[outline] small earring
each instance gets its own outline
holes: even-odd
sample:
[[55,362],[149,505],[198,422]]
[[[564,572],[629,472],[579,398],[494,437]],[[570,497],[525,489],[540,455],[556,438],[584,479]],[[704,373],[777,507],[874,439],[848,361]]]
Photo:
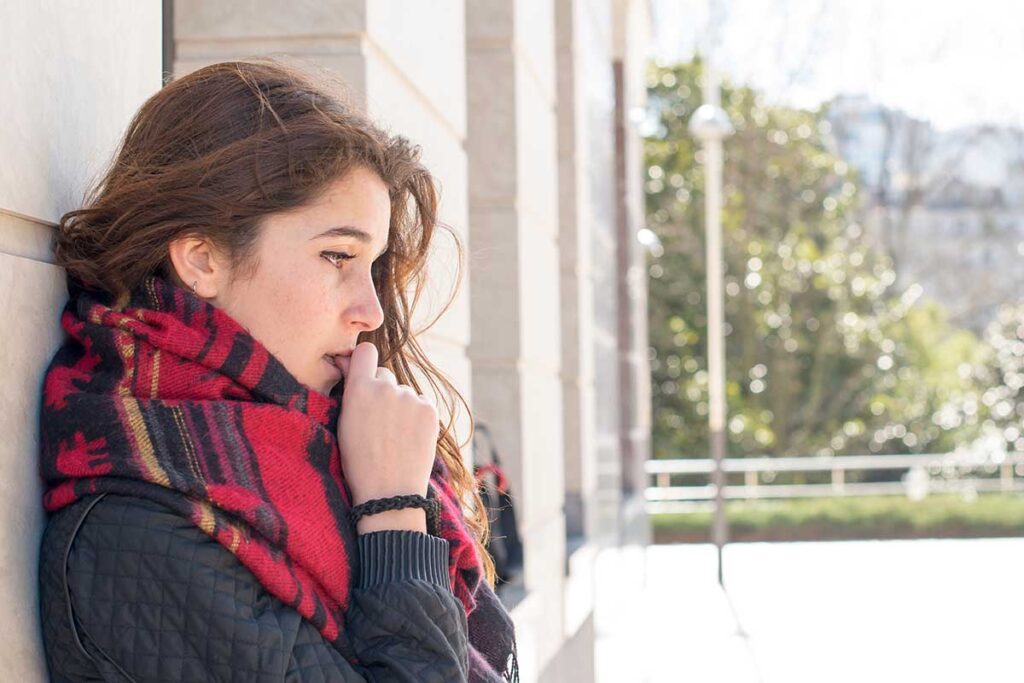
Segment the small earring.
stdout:
[[191,288],[193,292],[193,293],[197,295],[196,288],[198,281],[199,280],[196,280],[192,283]]

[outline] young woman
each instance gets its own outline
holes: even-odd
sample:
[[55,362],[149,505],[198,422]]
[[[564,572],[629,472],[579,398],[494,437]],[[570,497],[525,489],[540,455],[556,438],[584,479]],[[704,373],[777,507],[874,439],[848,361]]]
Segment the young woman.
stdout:
[[85,207],[62,216],[54,253],[67,272],[69,300],[60,320],[68,336],[45,374],[41,420],[41,464],[49,519],[41,551],[41,600],[47,661],[54,681],[497,681],[517,678],[513,624],[492,591],[493,568],[483,546],[488,524],[450,426],[417,382],[414,371],[443,396],[449,419],[460,396],[421,352],[409,327],[437,220],[436,184],[407,140],[387,134],[336,97],[329,81],[281,63],[263,60],[214,64],[172,82],[148,100],[134,118],[113,163]]

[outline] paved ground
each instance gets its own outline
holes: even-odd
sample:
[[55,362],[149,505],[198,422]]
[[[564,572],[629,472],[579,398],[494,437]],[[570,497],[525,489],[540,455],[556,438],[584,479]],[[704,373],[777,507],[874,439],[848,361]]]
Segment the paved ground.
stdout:
[[707,683],[940,683],[998,683],[1024,680],[1024,539],[737,544],[725,549],[726,592],[720,591],[715,576],[715,551],[709,545],[677,545],[607,551],[597,560],[597,677],[600,683],[662,683],[681,681]]

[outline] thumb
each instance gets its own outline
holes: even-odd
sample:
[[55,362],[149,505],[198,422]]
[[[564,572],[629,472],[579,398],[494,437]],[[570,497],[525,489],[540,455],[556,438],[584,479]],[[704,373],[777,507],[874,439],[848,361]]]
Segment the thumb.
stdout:
[[374,344],[368,341],[359,343],[348,358],[341,358],[341,368],[347,384],[355,380],[368,379],[376,376],[378,361],[378,350]]
[[343,377],[347,380],[351,361],[351,356],[339,356],[337,360],[338,361],[338,365],[342,372]]

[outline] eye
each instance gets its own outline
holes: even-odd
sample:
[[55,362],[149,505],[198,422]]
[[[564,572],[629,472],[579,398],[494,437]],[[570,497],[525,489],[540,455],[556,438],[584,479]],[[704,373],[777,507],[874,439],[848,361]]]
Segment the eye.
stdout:
[[331,263],[336,267],[340,267],[340,263],[355,258],[354,256],[346,253],[330,251],[323,251],[319,254]]

